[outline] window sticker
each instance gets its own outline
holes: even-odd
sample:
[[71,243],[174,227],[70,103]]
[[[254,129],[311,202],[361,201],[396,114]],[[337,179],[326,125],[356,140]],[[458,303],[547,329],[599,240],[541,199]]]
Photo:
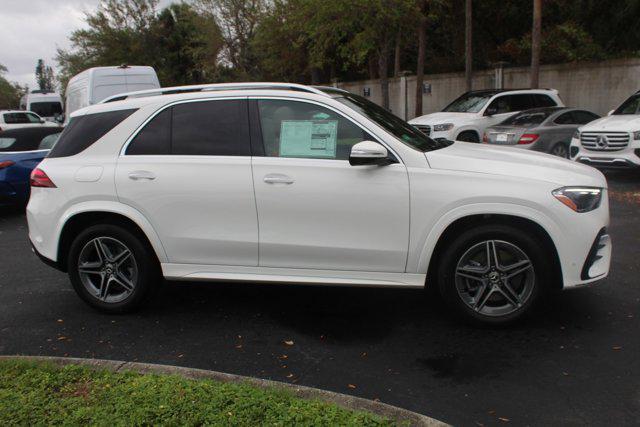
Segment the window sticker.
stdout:
[[338,121],[328,120],[286,120],[281,122],[280,139],[280,157],[332,158],[336,158],[336,149]]

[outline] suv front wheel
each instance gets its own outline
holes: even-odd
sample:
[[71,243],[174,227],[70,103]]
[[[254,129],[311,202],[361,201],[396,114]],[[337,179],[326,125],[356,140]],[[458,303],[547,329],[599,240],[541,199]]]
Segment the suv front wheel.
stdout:
[[511,226],[497,225],[486,225],[467,230],[456,237],[447,249],[443,253],[438,271],[438,282],[441,294],[461,314],[468,318],[485,323],[500,324],[512,322],[529,312],[541,293],[543,285],[549,281],[548,261],[544,247],[535,237]]
[[123,313],[135,309],[149,297],[157,287],[159,280],[157,263],[149,248],[132,232],[121,226],[109,224],[102,224],[89,227],[76,237],[71,245],[67,266],[72,285],[79,296],[91,306],[102,311],[113,313]]

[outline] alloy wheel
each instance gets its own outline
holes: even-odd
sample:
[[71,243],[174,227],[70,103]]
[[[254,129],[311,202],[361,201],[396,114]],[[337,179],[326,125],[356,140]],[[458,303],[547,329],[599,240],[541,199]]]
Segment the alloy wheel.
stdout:
[[568,158],[568,152],[567,147],[563,144],[558,144],[552,148],[551,154],[560,157],[564,158]]
[[78,273],[82,283],[89,294],[101,301],[108,303],[118,303],[129,297],[135,289],[138,278],[138,267],[132,251],[122,242],[111,237],[97,237],[86,243],[80,252],[78,259]]
[[533,292],[535,285],[535,274],[532,262],[522,249],[511,243],[499,240],[487,240],[474,245],[463,254],[456,265],[455,282],[458,294],[464,303],[471,309],[480,314],[493,317],[506,316],[518,310],[527,303]]

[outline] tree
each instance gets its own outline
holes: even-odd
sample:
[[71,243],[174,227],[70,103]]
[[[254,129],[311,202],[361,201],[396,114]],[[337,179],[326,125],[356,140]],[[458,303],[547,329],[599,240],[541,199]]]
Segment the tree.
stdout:
[[19,84],[10,82],[6,79],[4,75],[8,70],[4,65],[0,64],[0,109],[18,109],[20,97],[27,91],[27,88],[21,87]]
[[427,20],[427,12],[428,4],[427,0],[419,0],[419,6],[420,12],[418,30],[418,50],[416,76],[416,91],[415,112],[415,116],[421,116],[423,113],[423,96],[424,74],[424,68],[426,56],[426,42]]
[[128,64],[147,65],[154,67],[163,86],[191,84],[228,79],[224,67],[220,67],[218,58],[223,44],[221,32],[214,21],[196,11],[194,7],[187,3],[172,4],[159,13],[156,9],[157,0],[107,0],[101,3],[97,11],[86,15],[87,29],[74,31],[71,36],[71,50],[58,50],[57,60],[60,66],[60,81],[63,88],[70,77],[90,67]]
[[541,43],[541,26],[542,0],[533,0],[533,19],[531,45],[531,79],[530,88],[538,88],[539,84],[540,49]]
[[152,24],[153,32],[152,37],[157,40],[156,46],[158,58],[154,61],[159,78],[164,84],[169,86],[202,83],[219,79],[217,62],[223,43],[222,36],[215,22],[197,13],[193,7],[185,3],[173,3],[159,13],[157,20]]
[[194,0],[197,9],[216,23],[221,30],[224,41],[224,58],[242,78],[247,79],[258,73],[255,54],[251,48],[253,40],[260,22],[266,16],[268,9],[268,0]]
[[472,0],[465,0],[465,71],[466,91],[472,91],[473,69],[472,71],[473,63],[473,56],[472,52],[473,48],[472,41],[473,43],[473,35],[472,30],[473,26],[472,17]]
[[37,64],[35,69],[36,81],[40,90],[52,92],[55,88],[55,80],[53,71],[52,67],[45,64],[43,59],[38,59]]

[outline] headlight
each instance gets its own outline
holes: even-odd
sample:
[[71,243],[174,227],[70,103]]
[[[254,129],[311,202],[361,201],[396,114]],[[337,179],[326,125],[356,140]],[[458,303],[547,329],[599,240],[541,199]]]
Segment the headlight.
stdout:
[[555,190],[552,192],[553,196],[566,206],[579,213],[592,211],[600,205],[602,193],[602,189],[594,187],[564,187]]
[[633,133],[633,139],[636,140],[640,140],[640,131],[637,131]]
[[580,137],[580,133],[577,129],[572,136],[573,139],[578,139],[579,141]]
[[450,123],[446,123],[442,124],[437,124],[433,126],[433,128],[434,132],[447,131],[451,130],[454,126],[454,124]]

